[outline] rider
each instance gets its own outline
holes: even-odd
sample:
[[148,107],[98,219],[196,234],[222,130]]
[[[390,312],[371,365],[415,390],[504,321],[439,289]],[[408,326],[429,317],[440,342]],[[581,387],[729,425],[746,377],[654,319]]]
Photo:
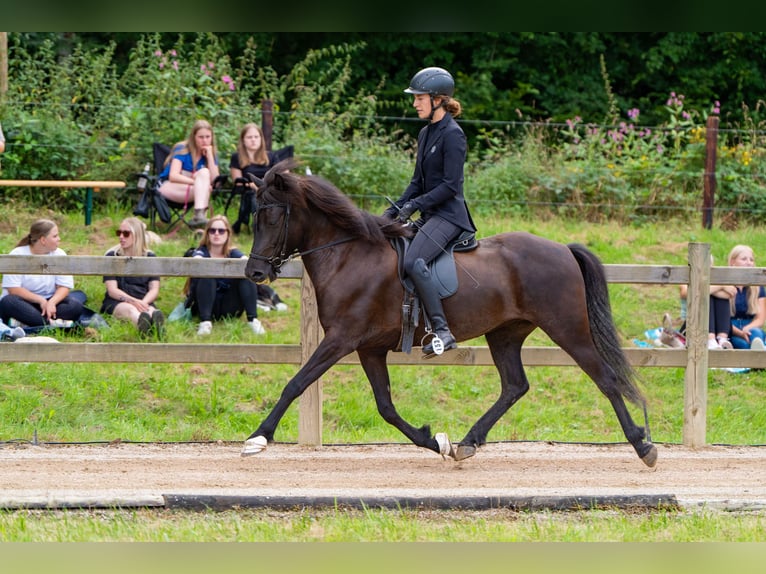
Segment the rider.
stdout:
[[437,287],[431,282],[428,264],[444,251],[447,244],[465,231],[476,232],[475,227],[463,195],[464,165],[467,147],[465,134],[454,119],[463,111],[460,102],[452,98],[454,91],[454,80],[448,71],[437,67],[429,67],[416,72],[405,92],[414,96],[413,106],[416,110],[419,118],[430,122],[419,132],[416,163],[412,180],[400,198],[384,212],[384,216],[404,222],[416,211],[420,212],[420,219],[414,223],[417,230],[404,259],[404,269],[415,285],[435,335],[423,349],[424,354],[430,355],[456,348],[457,343],[448,326]]

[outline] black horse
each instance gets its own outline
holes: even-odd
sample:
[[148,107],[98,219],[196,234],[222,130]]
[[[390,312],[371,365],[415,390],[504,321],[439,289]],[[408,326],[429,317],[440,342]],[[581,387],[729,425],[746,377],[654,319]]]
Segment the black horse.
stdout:
[[[321,177],[293,174],[296,164],[291,159],[271,169],[257,189],[253,224],[253,242],[245,275],[255,282],[274,281],[283,263],[299,254],[314,287],[324,338],[308,361],[287,384],[272,411],[246,441],[241,456],[257,454],[272,440],[277,426],[290,404],[340,359],[356,350],[374,394],[379,413],[416,445],[460,460],[473,455],[495,423],[530,389],[521,360],[521,345],[537,326],[577,362],[611,403],[626,437],[646,466],[656,465],[657,449],[648,439],[648,430],[634,424],[624,399],[642,407],[646,416],[646,402],[636,385],[634,372],[622,351],[613,321],[603,266],[594,254],[579,244],[564,245],[526,233],[505,233],[481,239],[476,250],[455,254],[459,285],[458,291],[443,302],[454,335],[459,342],[484,335],[501,379],[500,396],[454,449],[443,432],[432,437],[429,425],[416,428],[400,417],[392,402],[386,355],[398,346],[402,327],[401,307],[404,289],[397,275],[397,256],[389,240],[412,233],[408,228],[357,208],[347,196]],[[414,335],[417,342],[425,334],[422,325]]]

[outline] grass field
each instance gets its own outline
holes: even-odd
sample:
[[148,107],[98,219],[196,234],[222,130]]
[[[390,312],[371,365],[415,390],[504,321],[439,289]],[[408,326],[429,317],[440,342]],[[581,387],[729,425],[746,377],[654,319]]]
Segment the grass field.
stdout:
[[[288,365],[197,365],[47,364],[6,364],[0,376],[0,440],[55,442],[114,441],[176,441],[243,440],[271,407],[296,367]],[[0,514],[0,540],[127,540],[390,541],[657,540],[763,541],[763,515],[726,516],[712,515],[575,513],[563,516],[535,515],[470,516],[373,511],[291,515],[247,513],[199,514],[151,513],[58,513],[10,512]],[[698,221],[679,221],[631,226],[612,221],[596,224],[564,219],[480,219],[480,237],[507,230],[523,230],[563,242],[583,242],[607,263],[685,264],[688,241],[710,242],[717,263],[723,264],[730,248],[737,243],[751,244],[758,257],[766,252],[766,233],[760,228],[702,230]],[[583,373],[576,368],[529,367],[530,391],[493,429],[488,440],[547,440],[581,442],[625,442],[609,403]],[[392,367],[392,393],[402,415],[416,425],[429,423],[459,438],[495,398],[498,388],[496,373],[489,367]],[[712,443],[766,444],[766,372],[739,374],[711,370],[708,394],[708,441]],[[380,418],[360,367],[334,367],[324,379],[324,440],[328,443],[406,442],[405,438]],[[123,212],[96,213],[91,227],[84,227],[81,214],[54,214],[8,204],[0,209],[0,251],[7,253],[39,215],[59,221],[65,251],[73,255],[98,255],[116,243],[114,232]],[[664,311],[678,316],[677,287],[610,285],[615,320],[626,345],[660,323]],[[683,424],[683,370],[647,368],[639,370],[649,403],[654,441],[680,444]],[[291,308],[285,313],[261,315],[269,334],[261,338],[249,333],[243,320],[226,322],[215,327],[210,343],[298,343],[299,295],[298,281],[282,280],[273,285]],[[159,256],[180,256],[195,239],[186,231],[153,247]],[[181,298],[182,279],[164,278],[158,305],[168,313]],[[96,341],[134,341],[137,337],[130,326],[115,323],[93,336]],[[104,288],[99,277],[79,277],[75,284],[88,294],[90,307],[99,308]],[[297,440],[297,405],[292,406],[283,420],[275,436],[280,442]],[[195,324],[169,324],[168,343],[197,342]],[[529,344],[550,344],[543,332],[534,332]],[[249,248],[249,234],[238,238],[242,249]],[[82,335],[66,335],[61,340],[82,340]]]

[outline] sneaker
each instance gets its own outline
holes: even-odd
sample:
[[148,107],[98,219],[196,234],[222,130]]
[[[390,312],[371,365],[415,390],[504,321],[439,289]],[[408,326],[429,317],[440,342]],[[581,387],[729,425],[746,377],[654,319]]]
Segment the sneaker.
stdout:
[[260,299],[257,303],[257,307],[260,312],[269,313],[272,309],[272,305],[261,300]]
[[276,303],[275,307],[277,311],[284,311],[288,310],[288,306],[283,302],[280,302]]
[[711,350],[719,349],[719,351],[722,347],[721,346],[716,339],[712,338],[708,340],[708,349]]
[[150,331],[152,324],[151,316],[146,312],[142,312],[139,316],[137,322],[137,326],[138,330],[142,335],[146,335]]
[[151,320],[153,324],[155,329],[155,333],[158,339],[163,339],[165,335],[165,330],[164,326],[165,318],[164,314],[160,309],[156,309],[152,315]]
[[23,328],[16,326],[11,329],[7,334],[12,340],[20,339],[26,336],[26,333]]
[[203,336],[210,335],[212,331],[212,321],[202,321],[199,325],[197,333],[198,336]]
[[751,340],[750,349],[753,350],[762,350],[766,349],[766,345],[765,345],[763,340],[759,338],[755,338]]
[[70,328],[74,325],[74,321],[70,320],[65,320],[58,318],[50,321],[50,326],[57,328]]
[[732,344],[729,340],[728,338],[719,338],[719,343],[721,348],[729,350],[733,349],[733,345]]
[[258,335],[262,335],[266,334],[266,331],[257,317],[248,322],[254,334]]

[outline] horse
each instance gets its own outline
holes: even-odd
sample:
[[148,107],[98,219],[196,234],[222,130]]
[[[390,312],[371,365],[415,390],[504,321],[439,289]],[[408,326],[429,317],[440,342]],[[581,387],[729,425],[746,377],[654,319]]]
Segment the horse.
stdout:
[[[280,420],[293,401],[343,357],[355,351],[370,384],[379,414],[416,445],[459,461],[470,457],[483,445],[492,426],[530,389],[521,360],[521,347],[527,337],[538,327],[574,359],[611,403],[626,438],[646,466],[655,466],[658,451],[650,439],[645,399],[637,384],[636,374],[621,349],[613,320],[603,265],[596,255],[580,244],[566,245],[525,232],[507,232],[479,239],[477,249],[454,254],[459,289],[444,300],[444,309],[457,342],[484,335],[500,378],[500,395],[455,447],[444,432],[432,436],[429,424],[417,428],[401,418],[392,401],[386,355],[400,344],[404,287],[397,272],[397,255],[390,240],[413,235],[410,227],[358,208],[351,199],[330,182],[318,176],[295,173],[295,159],[276,164],[257,184],[253,221],[253,242],[245,270],[246,278],[258,283],[274,281],[284,263],[299,255],[315,290],[318,317],[325,335],[315,351],[284,388],[273,409],[246,440],[241,453],[243,457],[258,454],[272,441]],[[634,424],[625,401],[643,408],[646,428]],[[418,326],[414,340],[423,340],[425,326]]]

